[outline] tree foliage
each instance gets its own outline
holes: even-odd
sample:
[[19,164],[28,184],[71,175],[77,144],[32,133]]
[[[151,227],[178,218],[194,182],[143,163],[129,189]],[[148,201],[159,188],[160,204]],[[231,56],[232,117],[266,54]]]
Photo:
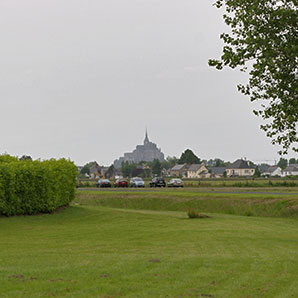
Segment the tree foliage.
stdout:
[[137,166],[136,164],[132,164],[128,162],[123,162],[121,166],[121,170],[124,177],[131,177],[133,176],[133,172],[136,168]]
[[90,172],[91,167],[95,165],[96,164],[98,163],[95,161],[91,161],[93,162],[89,162],[84,165],[80,172],[82,174],[88,174],[89,176]]
[[182,154],[179,160],[178,159],[178,164],[200,164],[201,162],[200,158],[199,158],[194,154],[192,150],[188,149],[182,153]]
[[280,158],[280,159],[277,165],[283,170],[287,167],[288,163],[288,160],[283,158]]
[[144,177],[144,169],[140,167],[137,167],[133,169],[132,172],[132,176],[135,177]]
[[260,177],[261,176],[261,172],[258,165],[257,167],[256,165],[255,170],[254,177]]
[[220,60],[209,60],[209,65],[221,70],[226,66],[232,68],[240,67],[241,72],[249,69],[249,80],[247,85],[238,85],[239,91],[246,95],[250,96],[251,101],[261,101],[261,107],[253,112],[266,121],[261,127],[272,140],[272,144],[279,144],[284,148],[278,152],[285,155],[290,148],[297,152],[298,150],[295,144],[298,140],[297,132],[298,122],[298,31],[297,21],[298,17],[298,0],[218,0],[215,4],[217,8],[225,7],[224,21],[231,29],[231,33],[224,33],[220,36],[224,43],[223,53]]
[[161,173],[161,163],[158,159],[154,159],[154,161],[152,163],[152,172],[154,175],[158,175],[158,177]]
[[174,156],[172,157],[168,156],[166,160],[166,161],[168,164],[168,168],[171,168],[177,164],[178,160],[178,158]]
[[230,162],[226,162],[223,160],[219,158],[214,158],[216,159],[210,159],[207,161],[208,160],[203,161],[201,161],[207,165],[207,166],[216,167],[227,167],[231,164]]
[[115,170],[114,165],[111,165],[108,169],[105,175],[105,177],[109,179],[113,177],[115,175],[116,169]]

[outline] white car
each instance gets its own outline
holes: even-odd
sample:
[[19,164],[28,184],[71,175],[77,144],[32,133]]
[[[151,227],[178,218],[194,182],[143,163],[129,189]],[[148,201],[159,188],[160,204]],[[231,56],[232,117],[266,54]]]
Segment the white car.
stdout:
[[138,177],[133,177],[135,178],[131,178],[130,183],[130,187],[145,187],[145,184],[142,178]]
[[178,178],[174,178],[176,179],[171,179],[168,183],[168,187],[184,187],[184,184],[182,180]]

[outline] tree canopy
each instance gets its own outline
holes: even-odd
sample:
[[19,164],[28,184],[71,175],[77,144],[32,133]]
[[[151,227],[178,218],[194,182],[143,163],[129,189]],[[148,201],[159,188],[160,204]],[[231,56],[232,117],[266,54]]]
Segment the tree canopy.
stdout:
[[289,160],[289,164],[298,164],[298,159],[292,158],[290,159]]
[[188,149],[182,153],[182,154],[179,160],[178,159],[178,164],[200,164],[201,162],[200,158],[199,158],[194,154],[192,150]]
[[95,161],[91,161],[93,162],[89,162],[84,165],[80,172],[82,174],[90,174],[90,170],[93,165],[97,164],[97,162]]
[[115,165],[111,165],[111,167],[110,165],[105,175],[106,178],[112,178],[115,174],[116,170],[114,166]]
[[280,159],[277,165],[283,170],[287,167],[288,163],[288,160],[283,158],[280,158]]
[[251,101],[261,101],[261,107],[253,112],[258,116],[262,117],[265,121],[261,127],[272,140],[272,143],[281,145],[283,149],[278,152],[285,155],[290,148],[298,152],[297,142],[298,112],[298,15],[298,0],[219,0],[214,4],[218,8],[224,7],[226,11],[223,17],[225,22],[231,29],[231,33],[224,33],[219,37],[224,41],[223,53],[220,60],[209,59],[209,65],[215,67],[220,70],[226,67],[234,68],[239,67],[241,71],[249,71],[249,79],[247,85],[238,85],[239,91],[246,95],[250,96]]
[[161,173],[161,163],[158,159],[154,159],[154,161],[152,163],[152,172],[154,175],[158,175],[158,177]]
[[132,164],[128,162],[123,162],[121,166],[121,170],[124,177],[131,177],[133,176],[132,172],[136,169],[137,165],[136,164]]

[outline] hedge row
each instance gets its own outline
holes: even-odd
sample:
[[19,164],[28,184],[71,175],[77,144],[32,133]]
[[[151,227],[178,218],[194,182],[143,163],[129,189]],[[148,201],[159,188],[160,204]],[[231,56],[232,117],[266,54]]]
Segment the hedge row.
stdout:
[[8,216],[17,215],[27,215],[39,213],[47,213],[55,211],[58,207],[67,206],[74,199],[77,173],[77,168],[72,162],[65,159],[42,161],[34,161],[28,160],[20,161],[16,158],[3,154],[0,158],[0,214]]

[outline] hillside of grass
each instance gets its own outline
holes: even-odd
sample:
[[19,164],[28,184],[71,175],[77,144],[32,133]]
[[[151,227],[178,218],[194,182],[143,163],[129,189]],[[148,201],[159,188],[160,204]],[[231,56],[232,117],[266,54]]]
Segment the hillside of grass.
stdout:
[[137,191],[130,192],[126,191],[78,191],[76,196],[75,203],[82,205],[101,206],[117,208],[151,210],[176,211],[183,211],[185,212],[191,208],[195,208],[201,212],[210,212],[228,214],[251,216],[282,217],[298,217],[298,195],[289,193],[286,195],[275,193],[266,193],[265,189],[262,193],[232,193],[200,192],[193,190],[166,190],[149,191],[151,192]]
[[212,213],[209,219],[188,219],[185,212],[179,212],[117,209],[89,205],[79,206],[75,205],[58,213],[36,216],[0,217],[0,273],[1,297],[136,297],[298,297],[298,260],[297,219],[236,216]]

